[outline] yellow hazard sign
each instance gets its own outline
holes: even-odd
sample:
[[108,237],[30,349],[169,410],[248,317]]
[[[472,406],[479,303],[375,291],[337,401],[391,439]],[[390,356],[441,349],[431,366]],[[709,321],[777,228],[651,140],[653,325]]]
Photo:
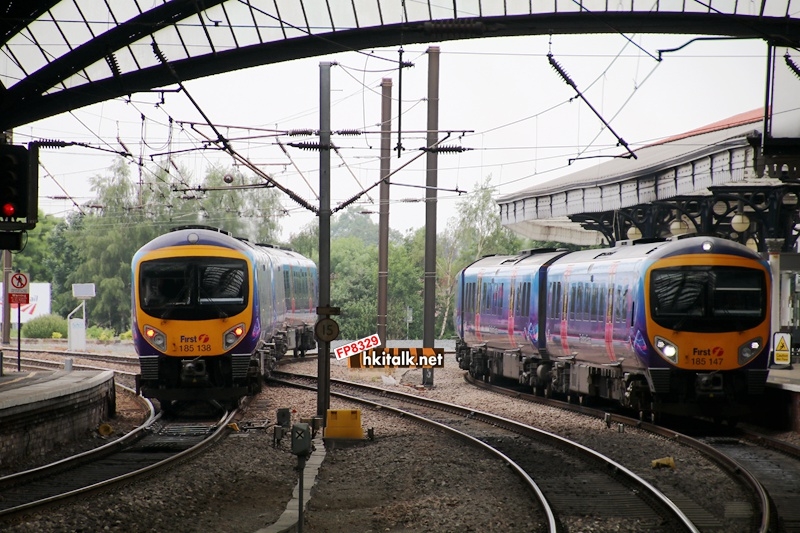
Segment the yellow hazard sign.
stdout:
[[784,337],[780,337],[778,340],[778,343],[776,347],[776,351],[788,351],[789,349],[786,341]]
[[789,333],[774,333],[773,340],[775,348],[773,354],[773,364],[778,365],[788,365],[791,363],[790,350],[790,343],[791,341]]

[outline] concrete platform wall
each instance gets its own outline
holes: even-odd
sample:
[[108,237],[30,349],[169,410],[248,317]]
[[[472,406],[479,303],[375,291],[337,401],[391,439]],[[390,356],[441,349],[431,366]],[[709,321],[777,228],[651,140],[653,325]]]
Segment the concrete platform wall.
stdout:
[[6,466],[21,458],[43,456],[60,446],[85,435],[87,431],[94,430],[102,421],[115,414],[116,400],[113,373],[107,373],[111,376],[105,376],[83,390],[70,392],[50,398],[46,398],[4,410],[0,424],[0,464]]

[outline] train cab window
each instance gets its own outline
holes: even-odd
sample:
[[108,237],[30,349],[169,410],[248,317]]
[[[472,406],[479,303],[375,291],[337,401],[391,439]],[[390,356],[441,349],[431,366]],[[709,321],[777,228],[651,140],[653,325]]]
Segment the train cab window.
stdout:
[[202,320],[234,315],[243,311],[247,305],[249,288],[246,262],[238,259],[189,257],[189,258],[155,260],[142,263],[139,272],[141,289],[139,300],[142,311],[157,318],[170,318],[186,320]]
[[660,325],[677,330],[712,332],[729,329],[732,321],[742,330],[754,327],[761,323],[766,316],[766,277],[760,270],[732,267],[710,267],[706,266],[654,270],[651,276],[651,313],[653,320]]

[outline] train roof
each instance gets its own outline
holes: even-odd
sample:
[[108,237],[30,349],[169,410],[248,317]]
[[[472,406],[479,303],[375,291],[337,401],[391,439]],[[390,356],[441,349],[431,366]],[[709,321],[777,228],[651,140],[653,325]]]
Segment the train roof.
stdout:
[[239,251],[246,254],[263,254],[276,258],[280,264],[292,264],[301,265],[305,263],[314,264],[311,260],[292,250],[270,245],[257,244],[245,239],[235,237],[229,232],[208,226],[197,226],[193,225],[177,227],[169,232],[155,238],[140,248],[133,257],[135,258],[146,252],[163,248],[190,245],[196,245],[217,246]]
[[471,264],[468,268],[479,267],[477,268],[511,267],[522,266],[527,267],[541,265],[555,258],[565,254],[568,250],[557,250],[550,247],[545,249],[539,249],[523,251],[516,255],[493,255],[485,256]]
[[718,237],[706,236],[693,236],[677,239],[626,241],[611,248],[593,249],[577,251],[564,258],[559,262],[588,261],[597,262],[641,258],[657,259],[690,253],[714,253],[729,254],[761,260],[761,256],[757,253],[743,245],[734,241]]
[[597,263],[640,259],[644,260],[648,259],[652,260],[690,253],[718,253],[741,256],[764,262],[763,258],[757,253],[743,245],[727,239],[708,236],[694,236],[680,239],[658,240],[643,240],[623,243],[611,248],[588,249],[571,252],[563,250],[545,249],[522,252],[516,255],[497,255],[482,257],[466,269],[481,268],[492,268],[501,269],[505,268],[538,266],[550,262],[554,265],[564,265],[574,263]]

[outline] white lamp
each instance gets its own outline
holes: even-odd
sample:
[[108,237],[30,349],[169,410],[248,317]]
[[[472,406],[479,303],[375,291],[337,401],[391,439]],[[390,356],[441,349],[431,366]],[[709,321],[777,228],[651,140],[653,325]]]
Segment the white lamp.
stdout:
[[750,226],[750,220],[748,216],[741,213],[737,213],[732,217],[731,222],[731,226],[736,233],[741,233],[747,230]]

